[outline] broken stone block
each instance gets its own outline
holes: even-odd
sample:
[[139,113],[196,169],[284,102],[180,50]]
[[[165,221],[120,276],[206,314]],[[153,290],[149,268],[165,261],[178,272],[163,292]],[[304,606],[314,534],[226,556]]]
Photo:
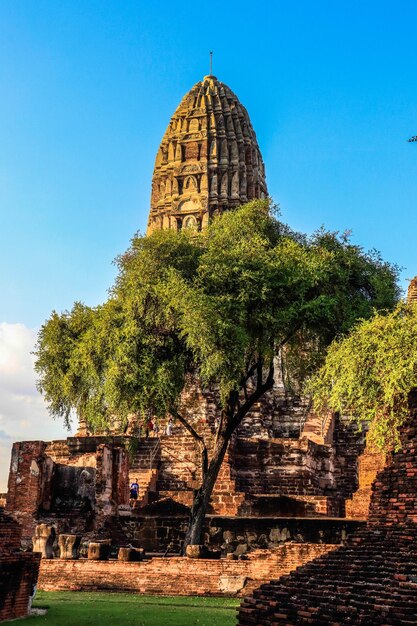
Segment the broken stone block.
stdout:
[[190,545],[186,547],[186,556],[189,558],[214,559],[220,559],[221,555],[221,550],[210,550],[204,545]]
[[88,545],[88,560],[108,560],[110,555],[111,545],[111,540],[104,540],[102,541],[90,542]]
[[248,545],[242,543],[237,546],[234,552],[234,554],[238,557],[248,552]]
[[[279,528],[272,528],[269,535],[270,541],[274,543],[284,542],[291,539],[291,532],[285,527],[281,529]],[[304,540],[302,537],[300,540],[302,543]]]
[[244,576],[222,575],[219,579],[219,591],[225,594],[230,595],[235,595],[242,591],[246,584],[247,578]]
[[189,558],[194,558],[198,559],[200,558],[204,558],[205,549],[205,545],[188,545],[186,548],[186,556]]
[[58,542],[60,554],[60,558],[70,560],[74,559],[78,559],[79,555],[79,549],[81,540],[80,536],[72,534],[60,534],[58,538]]
[[118,507],[118,515],[121,517],[130,517],[131,515],[131,506],[128,504],[120,504]]
[[235,539],[235,533],[232,531],[226,530],[225,532],[224,530],[223,537],[224,541],[227,543],[233,542]]
[[142,548],[137,548],[121,547],[118,551],[118,560],[128,562],[137,562],[142,560],[144,552]]
[[222,527],[210,526],[208,530],[210,536],[213,537],[217,536],[222,533]]
[[56,535],[54,526],[49,526],[46,524],[38,524],[35,529],[35,535],[32,537],[33,549],[34,552],[39,552],[42,554],[42,558],[46,558],[49,559],[53,558],[53,545]]

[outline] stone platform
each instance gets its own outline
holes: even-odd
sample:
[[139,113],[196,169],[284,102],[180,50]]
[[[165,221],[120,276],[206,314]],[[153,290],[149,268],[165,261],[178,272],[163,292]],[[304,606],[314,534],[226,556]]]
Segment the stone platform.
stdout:
[[[252,517],[216,516],[207,516],[204,532],[204,542],[211,549],[220,550],[224,553],[233,551],[239,546],[247,546],[248,550],[257,549],[273,548],[284,542],[342,544],[348,536],[365,526],[366,521],[321,517],[308,518],[286,517]],[[188,526],[188,515],[159,515],[157,507],[155,515],[120,518],[118,528],[113,531],[115,540],[119,537],[132,544],[143,547],[147,550],[154,551],[156,545],[159,551],[164,551],[169,548],[172,552],[179,552]]]

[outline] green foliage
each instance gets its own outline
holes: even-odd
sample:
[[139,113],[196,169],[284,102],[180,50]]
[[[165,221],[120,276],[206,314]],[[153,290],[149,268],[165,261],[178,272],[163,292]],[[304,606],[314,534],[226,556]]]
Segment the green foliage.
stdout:
[[133,463],[134,460],[138,451],[140,442],[139,438],[137,436],[133,436],[128,439],[127,445],[127,449],[130,463]]
[[399,429],[408,415],[408,396],[411,389],[417,386],[417,307],[401,303],[390,314],[384,315],[378,314],[356,326],[351,334],[345,338],[337,340],[330,346],[325,363],[309,383],[309,389],[313,394],[315,405],[318,411],[329,409],[349,416],[360,424],[364,422],[370,425],[368,439],[380,448],[399,448]]
[[369,317],[374,307],[389,310],[397,301],[396,268],[382,262],[378,256],[365,253],[345,238],[322,230],[310,238],[292,231],[273,216],[266,201],[255,201],[215,219],[204,233],[158,231],[147,237],[134,237],[128,251],[117,259],[119,272],[108,301],[94,310],[77,303],[71,312],[52,316],[41,329],[36,353],[39,387],[48,401],[51,413],[68,421],[73,410],[81,414],[91,426],[102,427],[116,416],[123,421],[130,414],[163,416],[177,407],[186,376],[192,374],[206,384],[215,384],[219,388],[223,403],[234,393],[242,390],[242,383],[257,364],[261,367],[278,354],[285,354],[288,378],[300,380],[321,364],[327,345],[337,336],[348,331],[360,317]]

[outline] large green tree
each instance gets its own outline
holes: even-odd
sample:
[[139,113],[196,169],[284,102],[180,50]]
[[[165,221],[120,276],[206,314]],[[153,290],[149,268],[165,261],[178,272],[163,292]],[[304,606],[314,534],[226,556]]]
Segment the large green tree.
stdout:
[[[285,372],[287,381],[301,380],[321,364],[325,350],[334,337],[347,332],[358,319],[369,317],[374,309],[391,309],[397,300],[396,269],[385,263],[375,254],[366,253],[343,237],[322,230],[309,238],[292,231],[272,214],[266,201],[255,201],[215,219],[203,233],[159,231],[148,237],[135,236],[128,251],[117,259],[119,272],[107,303],[92,309],[77,303],[70,312],[52,315],[39,332],[36,368],[39,375],[39,387],[49,403],[51,413],[68,421],[75,410],[92,427],[101,427],[116,419],[123,423],[130,414],[164,416],[171,414],[193,435],[201,449],[201,485],[195,492],[186,543],[200,543],[204,517],[218,473],[232,435],[251,408],[273,385],[275,356],[286,362]],[[205,441],[180,411],[180,396],[186,380],[191,374],[203,386],[215,386],[221,397],[221,418],[214,442]]]
[[339,412],[370,429],[367,436],[368,442],[382,449],[394,449],[399,447],[401,426],[409,415],[408,398],[411,389],[417,386],[417,306],[400,302],[392,312],[386,315],[376,314],[370,319],[358,324],[348,336],[334,341],[330,347],[324,364],[312,378],[308,386],[313,395],[315,405],[318,411],[330,410]]

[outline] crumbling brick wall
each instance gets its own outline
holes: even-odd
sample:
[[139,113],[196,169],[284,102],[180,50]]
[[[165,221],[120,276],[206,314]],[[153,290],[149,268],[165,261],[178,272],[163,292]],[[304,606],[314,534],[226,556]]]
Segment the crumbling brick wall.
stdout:
[[8,490],[6,500],[6,510],[13,513],[16,519],[22,524],[24,536],[32,536],[35,524],[35,519],[40,507],[45,503],[45,509],[50,501],[51,484],[53,473],[53,463],[45,453],[46,444],[42,441],[32,441],[30,442],[18,442],[13,444],[11,458],[10,470],[8,482]]
[[0,510],[0,621],[27,616],[29,599],[37,580],[41,555],[37,553],[25,553],[20,551],[20,545],[22,530],[15,520],[4,514],[4,511]]
[[383,451],[371,450],[366,448],[364,452],[358,459],[359,471],[359,488],[353,495],[351,499],[346,501],[346,517],[356,519],[367,519],[368,517],[372,491],[372,486],[378,473],[385,467],[386,461],[386,455]]
[[122,438],[99,438],[85,437],[47,443],[40,441],[18,442],[13,444],[6,502],[6,510],[14,515],[22,525],[24,543],[29,545],[37,522],[44,521],[54,525],[57,531],[76,532],[86,532],[103,526],[107,517],[117,516],[119,505],[127,505],[129,500],[128,454],[124,447]]
[[307,624],[317,625],[336,624],[401,626],[417,624],[417,396],[415,392],[410,397],[410,417],[402,431],[402,449],[393,455],[386,467],[379,472],[374,482],[367,527],[352,536],[346,545],[312,561],[289,575],[263,585],[242,603],[239,614],[239,625],[244,626],[256,623],[269,623],[290,625]]
[[184,557],[157,558],[138,563],[130,563],[115,561],[89,561],[84,559],[70,562],[59,559],[42,561],[39,583],[39,588],[48,591],[71,590],[95,590],[104,589],[156,595],[176,595],[239,596],[250,591],[262,582],[286,573],[309,560],[330,550],[332,546],[322,545],[289,543],[272,550],[261,550],[253,552],[247,560],[234,561],[228,560],[189,559]]

